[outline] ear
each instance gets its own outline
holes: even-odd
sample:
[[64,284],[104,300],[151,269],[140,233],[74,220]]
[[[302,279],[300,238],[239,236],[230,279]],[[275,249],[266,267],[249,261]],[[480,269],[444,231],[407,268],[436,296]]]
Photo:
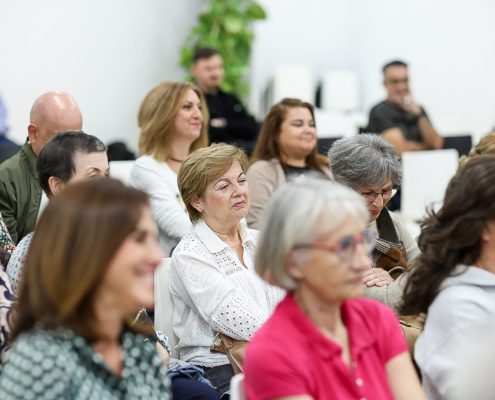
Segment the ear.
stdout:
[[204,205],[202,200],[196,196],[194,196],[191,200],[190,202],[191,206],[195,208],[199,213],[202,213],[204,208]]
[[285,258],[284,263],[285,268],[288,275],[292,278],[297,281],[304,279],[304,267],[292,250]]
[[60,193],[65,186],[64,182],[58,178],[53,176],[50,176],[48,180],[48,184],[52,195],[56,195]]
[[31,123],[28,126],[28,133],[29,141],[31,144],[36,142],[37,136],[37,127],[35,124]]
[[493,220],[489,220],[484,226],[481,233],[481,240],[486,242],[490,242],[493,238],[495,234],[495,221]]

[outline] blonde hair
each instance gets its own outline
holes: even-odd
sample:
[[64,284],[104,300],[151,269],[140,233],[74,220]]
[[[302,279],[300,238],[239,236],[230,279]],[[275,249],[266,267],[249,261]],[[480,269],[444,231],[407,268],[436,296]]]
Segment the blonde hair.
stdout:
[[166,161],[169,155],[171,136],[175,117],[180,109],[182,100],[190,89],[197,94],[200,101],[203,120],[200,136],[192,143],[190,150],[192,151],[207,146],[208,142],[207,129],[209,116],[206,103],[202,93],[194,84],[167,81],[159,84],[149,91],[142,103],[138,115],[138,125],[141,131],[139,141],[139,150],[141,154],[150,155],[156,159],[162,161]]
[[193,223],[201,219],[201,213],[192,206],[192,201],[196,198],[201,198],[209,184],[222,176],[232,165],[236,160],[240,165],[244,173],[248,165],[248,160],[246,154],[241,150],[234,146],[222,143],[218,143],[195,151],[190,154],[182,164],[178,173],[178,186],[183,200],[186,206],[190,219]]
[[459,166],[460,168],[464,167],[467,162],[475,157],[482,155],[491,154],[495,154],[495,132],[491,132],[483,136],[478,143],[473,147],[472,147],[467,156],[462,156],[459,160]]

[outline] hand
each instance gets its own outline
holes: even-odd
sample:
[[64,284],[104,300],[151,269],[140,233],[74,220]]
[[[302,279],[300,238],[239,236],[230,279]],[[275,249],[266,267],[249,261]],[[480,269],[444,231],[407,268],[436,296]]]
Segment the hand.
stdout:
[[413,115],[417,117],[418,117],[422,114],[422,110],[416,103],[414,99],[410,93],[401,98],[400,104],[403,109]]
[[210,125],[211,126],[215,128],[223,128],[227,126],[227,122],[225,118],[212,118],[209,123]]
[[369,287],[374,286],[382,287],[390,284],[394,282],[394,279],[390,276],[388,272],[381,268],[372,268],[365,271],[363,275],[362,283]]

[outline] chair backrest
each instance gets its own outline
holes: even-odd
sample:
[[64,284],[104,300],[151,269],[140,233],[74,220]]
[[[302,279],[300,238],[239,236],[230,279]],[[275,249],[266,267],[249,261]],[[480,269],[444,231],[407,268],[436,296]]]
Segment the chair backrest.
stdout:
[[406,152],[402,154],[402,164],[403,176],[401,190],[401,213],[406,220],[415,221],[420,221],[425,217],[427,208],[433,206],[435,210],[441,206],[447,185],[452,177],[456,172],[458,165],[458,151],[451,149],[447,150],[435,150],[411,152]]
[[444,144],[443,149],[453,149],[457,150],[460,156],[468,154],[473,145],[472,136],[471,134],[459,134],[455,135],[449,136],[444,136]]
[[318,138],[348,137],[356,135],[358,132],[358,126],[359,122],[355,115],[351,115],[335,112],[326,111],[319,109],[315,109],[315,120]]
[[277,102],[287,97],[300,99],[307,102],[314,103],[315,85],[311,70],[308,67],[300,65],[280,65],[275,70],[272,83],[272,104]]
[[244,374],[238,374],[233,376],[230,382],[230,400],[247,400],[247,398],[244,389]]
[[109,161],[110,172],[110,176],[113,178],[119,179],[126,184],[128,184],[132,168],[134,164],[134,160],[128,161]]
[[155,328],[165,333],[168,337],[172,357],[178,358],[175,347],[178,343],[178,339],[174,333],[173,328],[173,313],[174,307],[169,285],[169,275],[171,259],[169,258],[164,258],[159,266],[156,270],[154,276],[154,296],[155,300],[154,319]]
[[358,110],[359,106],[358,93],[358,82],[356,74],[352,71],[342,70],[324,72],[322,79],[321,100],[321,108],[328,111],[352,112]]

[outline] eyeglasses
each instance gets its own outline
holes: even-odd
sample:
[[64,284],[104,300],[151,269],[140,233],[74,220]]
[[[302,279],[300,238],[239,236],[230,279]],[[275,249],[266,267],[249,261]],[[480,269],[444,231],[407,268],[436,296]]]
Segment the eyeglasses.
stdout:
[[327,251],[329,252],[336,253],[343,262],[351,262],[355,254],[358,243],[364,246],[366,253],[369,253],[375,246],[377,238],[377,232],[367,229],[356,235],[345,236],[336,243],[331,244],[318,242],[303,244],[298,244],[293,247],[295,249],[306,249]]
[[397,192],[397,189],[389,189],[379,192],[370,191],[368,192],[359,192],[362,197],[368,202],[370,203],[376,200],[378,196],[382,197],[383,201],[386,201],[393,197]]
[[404,78],[402,79],[388,79],[387,82],[393,85],[396,85],[400,83],[408,84],[409,82],[408,78]]

